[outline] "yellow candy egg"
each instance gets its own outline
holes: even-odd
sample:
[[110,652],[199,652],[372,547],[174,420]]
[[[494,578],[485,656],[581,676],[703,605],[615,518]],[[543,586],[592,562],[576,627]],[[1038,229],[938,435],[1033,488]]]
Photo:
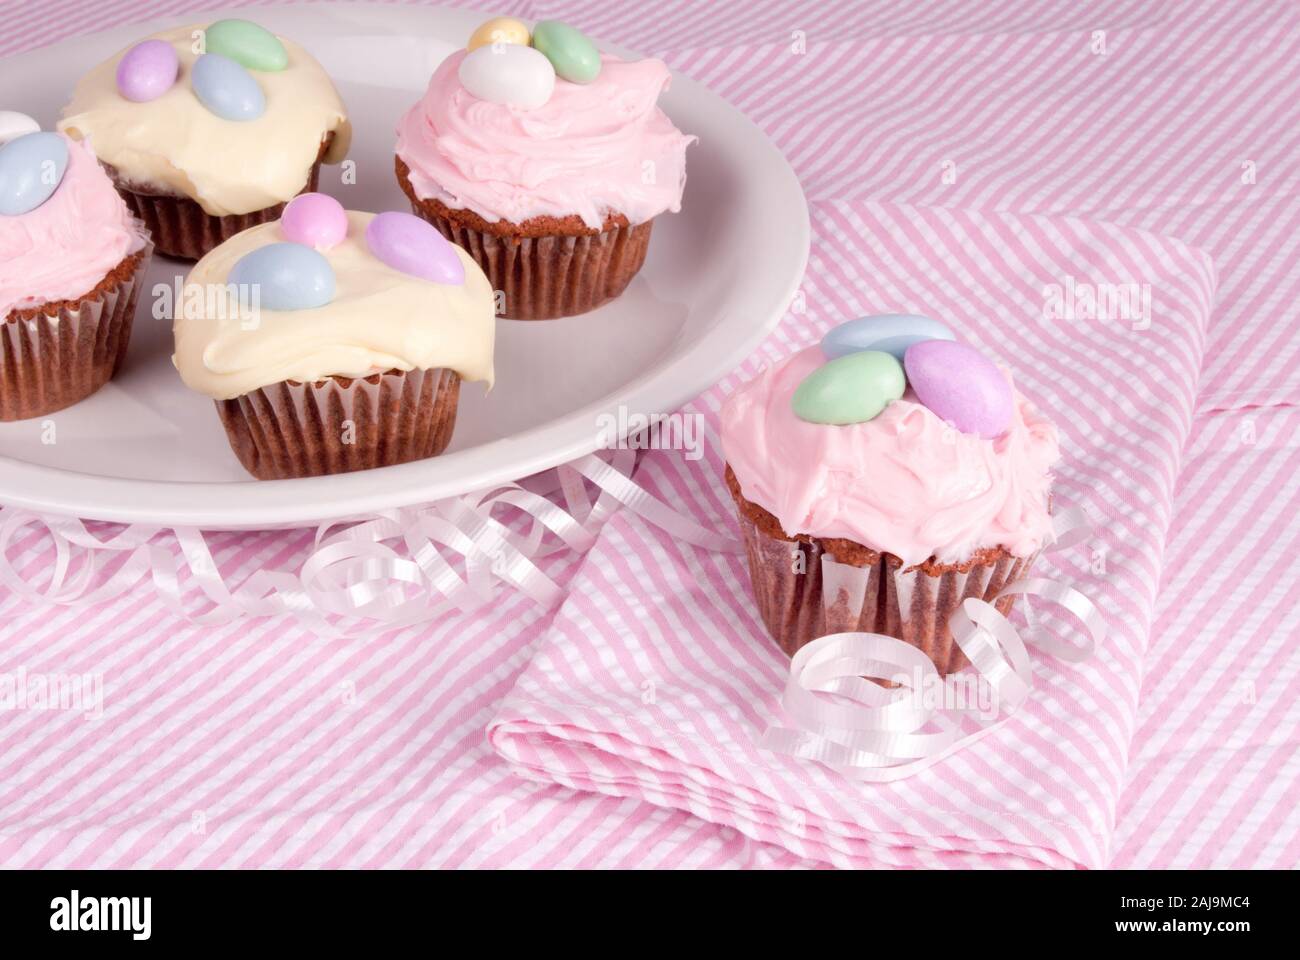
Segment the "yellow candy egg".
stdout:
[[526,24],[514,18],[498,17],[486,21],[475,30],[468,43],[467,48],[470,52],[482,46],[494,43],[503,43],[529,46],[531,42],[530,31]]

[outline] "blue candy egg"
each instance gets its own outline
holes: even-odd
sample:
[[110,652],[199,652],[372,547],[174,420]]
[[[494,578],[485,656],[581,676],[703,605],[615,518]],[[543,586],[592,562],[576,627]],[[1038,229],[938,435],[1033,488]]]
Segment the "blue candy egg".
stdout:
[[252,75],[242,65],[220,54],[209,53],[201,56],[195,61],[191,71],[191,86],[198,99],[209,111],[223,119],[240,122],[254,120],[263,115],[266,106],[264,93]]
[[48,200],[61,183],[67,168],[69,157],[68,144],[61,135],[51,132],[33,132],[18,137],[0,146],[0,215],[15,216],[30,212]]
[[907,348],[915,343],[933,339],[951,341],[956,339],[954,333],[945,325],[931,318],[915,315],[890,314],[861,317],[841,324],[830,330],[821,341],[821,349],[829,360],[851,353],[870,350],[890,353],[901,362]]
[[[227,281],[242,288],[238,294],[241,304],[255,303],[266,309],[284,311],[317,308],[332,302],[335,294],[335,277],[333,269],[326,257],[312,248],[299,243],[281,242],[261,247],[242,257],[233,267]],[[256,287],[256,301],[249,294],[249,289]]]

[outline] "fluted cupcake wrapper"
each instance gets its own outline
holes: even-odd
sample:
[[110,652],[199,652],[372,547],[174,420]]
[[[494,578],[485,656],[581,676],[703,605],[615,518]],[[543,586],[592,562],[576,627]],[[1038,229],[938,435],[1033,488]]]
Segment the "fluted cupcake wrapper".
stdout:
[[935,572],[928,572],[923,565],[905,568],[899,557],[876,553],[872,562],[840,563],[820,540],[783,539],[763,531],[742,509],[739,515],[758,610],[771,635],[788,656],[818,637],[833,633],[858,631],[878,633],[898,638],[920,649],[934,662],[941,676],[959,671],[969,664],[946,624],[965,598],[972,597],[990,602],[1005,616],[1011,612],[1015,596],[994,599],[1003,586],[1026,575],[1035,558],[1017,558],[1002,551],[992,563],[945,564]]
[[393,371],[360,379],[333,377],[311,383],[282,381],[216,405],[232,447],[242,465],[257,479],[283,479],[341,473],[402,463],[434,456],[445,450],[452,437],[458,403],[460,377],[454,371],[438,368],[429,370]]
[[552,319],[589,312],[621,294],[642,266],[647,253],[653,221],[609,229],[595,235],[527,237],[500,236],[471,228],[452,219],[431,215],[418,204],[412,204],[413,211],[433,224],[450,241],[464,248],[483,270],[495,291],[504,292],[504,317],[519,320]]
[[118,370],[126,354],[139,295],[153,246],[147,243],[143,249],[127,257],[108,277],[118,276],[73,304],[64,303],[36,312],[15,313],[0,323],[0,421],[14,421],[50,414],[79,402],[99,390]]

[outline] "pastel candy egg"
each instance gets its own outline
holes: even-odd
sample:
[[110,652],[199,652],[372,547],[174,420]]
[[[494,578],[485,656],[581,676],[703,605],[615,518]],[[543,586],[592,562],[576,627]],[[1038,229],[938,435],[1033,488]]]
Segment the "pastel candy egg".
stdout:
[[443,284],[458,285],[465,281],[464,265],[455,248],[440,232],[427,222],[411,214],[402,212],[384,212],[375,216],[368,226],[365,234],[368,247],[377,258],[389,266],[404,273]]
[[319,250],[333,248],[347,236],[348,222],[346,213],[339,201],[327,195],[319,193],[307,193],[298,196],[289,202],[282,214],[280,222],[281,229],[287,239]]
[[40,131],[40,125],[31,117],[15,111],[0,111],[0,145],[27,134]]
[[0,215],[15,216],[27,213],[43,204],[57,189],[65,174],[69,158],[68,142],[58,133],[38,131],[22,135],[0,146]]
[[466,46],[470,52],[484,46],[498,43],[528,46],[531,42],[530,32],[526,24],[519,20],[507,17],[498,17],[486,21],[475,30]]
[[485,46],[466,54],[458,69],[460,82],[470,94],[479,99],[533,110],[548,102],[553,92],[556,74],[550,60],[532,47],[509,44],[500,46]]
[[207,109],[222,119],[241,122],[257,119],[265,112],[265,97],[256,80],[238,63],[220,54],[209,53],[201,56],[194,63],[191,74],[191,83],[194,93]]
[[135,45],[120,59],[116,73],[116,82],[119,93],[125,98],[134,102],[147,102],[158,98],[175,84],[179,69],[179,61],[176,51],[170,43],[157,39],[150,39]]
[[961,432],[991,439],[1004,433],[1010,426],[1014,410],[1014,400],[1011,387],[1004,373],[981,352],[968,344],[939,340],[929,340],[912,345],[907,349],[904,360],[908,380],[919,401],[945,421],[950,422]]
[[872,350],[890,353],[901,362],[908,347],[924,340],[934,339],[951,341],[956,337],[948,327],[936,320],[923,316],[894,314],[861,317],[838,325],[827,333],[821,342],[822,353],[832,359],[854,352]]
[[[236,263],[229,274],[228,282],[242,287],[239,293],[241,303],[255,302],[265,309],[288,311],[321,307],[331,302],[335,293],[335,275],[329,261],[316,250],[298,243],[284,242],[266,245],[247,254]],[[257,288],[258,299],[254,301],[248,294],[248,288]]]
[[539,21],[533,30],[533,45],[550,60],[557,75],[572,82],[583,84],[594,81],[601,71],[601,56],[594,44],[580,31],[560,21]]
[[874,419],[889,403],[902,397],[906,385],[903,369],[891,354],[878,351],[860,351],[829,361],[809,374],[798,386],[792,397],[792,408],[798,418],[815,423],[841,425],[865,422]]
[[248,69],[270,72],[282,71],[288,66],[288,53],[282,42],[262,26],[244,19],[223,19],[212,24],[205,30],[205,49],[207,53],[219,54],[237,62]]

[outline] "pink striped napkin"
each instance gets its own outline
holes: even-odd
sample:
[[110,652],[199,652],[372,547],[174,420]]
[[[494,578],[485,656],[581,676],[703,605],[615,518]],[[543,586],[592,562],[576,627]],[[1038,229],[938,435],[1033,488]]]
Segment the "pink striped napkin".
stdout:
[[[1209,257],[1173,239],[1094,222],[858,202],[821,205],[814,220],[821,232],[800,302],[753,362],[685,409],[715,429],[722,399],[758,367],[816,339],[832,323],[866,312],[917,311],[942,318],[1011,364],[1020,388],[1061,426],[1065,459],[1055,489],[1061,503],[1086,507],[1098,528],[1090,541],[1052,554],[1043,571],[1077,585],[1107,613],[1111,636],[1095,658],[1079,665],[1037,658],[1032,701],[995,734],[914,778],[887,785],[856,785],[815,764],[777,756],[756,746],[766,726],[780,720],[778,699],[789,667],[758,621],[742,556],[685,545],[627,511],[615,516],[589,553],[539,650],[488,728],[491,744],[524,777],[681,809],[814,860],[845,866],[969,863],[1096,867],[1107,863],[1135,718],[1175,481],[1189,428],[1216,279]],[[733,512],[716,443],[694,464],[680,451],[653,451],[644,458],[637,481],[700,521],[734,536]]]

